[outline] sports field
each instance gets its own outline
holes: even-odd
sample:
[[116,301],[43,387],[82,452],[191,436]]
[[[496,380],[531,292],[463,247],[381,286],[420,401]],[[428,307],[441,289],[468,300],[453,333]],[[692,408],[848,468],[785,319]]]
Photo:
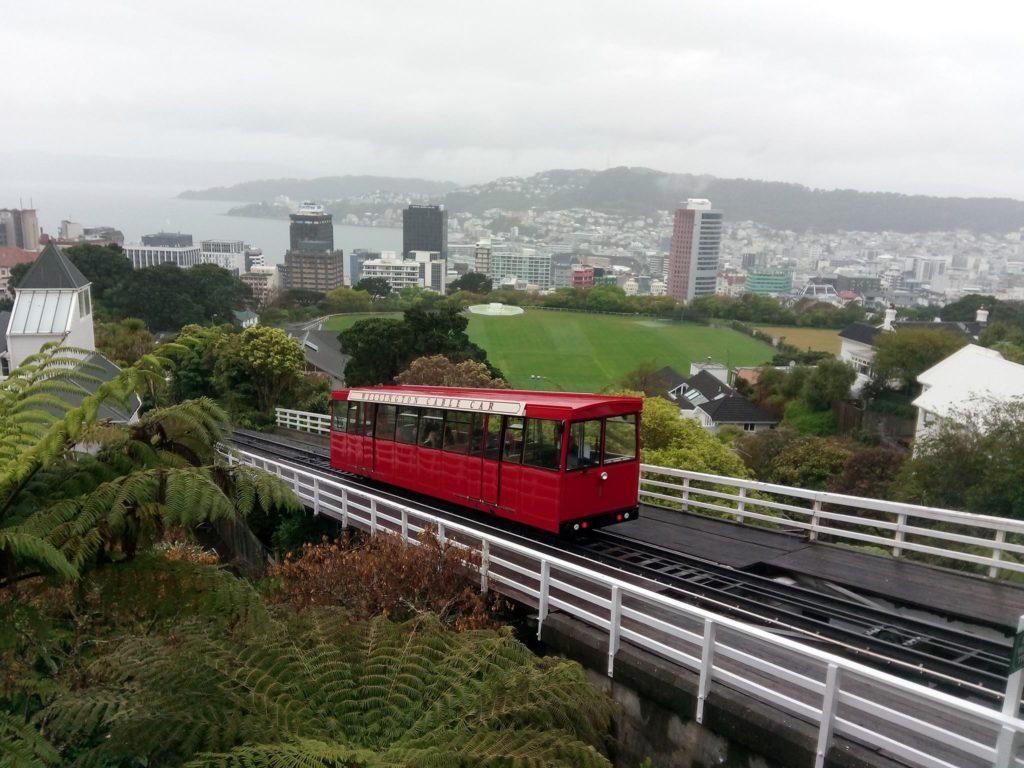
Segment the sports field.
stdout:
[[[669,322],[647,318],[528,309],[524,314],[508,317],[470,315],[468,332],[471,339],[487,351],[489,360],[507,376],[513,386],[520,388],[577,391],[599,391],[617,386],[626,373],[648,361],[658,366],[671,365],[687,376],[690,362],[708,358],[734,366],[758,365],[771,359],[773,352],[769,346],[730,329]],[[372,315],[348,315],[331,318],[325,326],[340,331]],[[531,375],[545,377],[531,380]]]
[[791,344],[801,350],[822,351],[837,355],[840,351],[841,343],[837,330],[813,328],[790,327],[758,326],[757,329],[773,336],[783,338],[787,343]]
[[[509,317],[470,316],[469,337],[487,351],[489,360],[504,372],[514,387],[538,389],[563,389],[571,391],[599,391],[617,386],[625,374],[646,361],[658,366],[671,365],[687,376],[691,361],[710,358],[731,365],[755,365],[769,361],[773,353],[769,346],[730,329],[667,322],[654,319],[528,309],[525,314]],[[531,381],[531,374],[547,378]]]
[[402,312],[395,312],[393,313],[359,313],[340,315],[336,315],[328,318],[324,325],[325,330],[334,330],[339,331],[346,330],[358,321],[367,319],[373,317],[389,317],[395,319],[402,319]]

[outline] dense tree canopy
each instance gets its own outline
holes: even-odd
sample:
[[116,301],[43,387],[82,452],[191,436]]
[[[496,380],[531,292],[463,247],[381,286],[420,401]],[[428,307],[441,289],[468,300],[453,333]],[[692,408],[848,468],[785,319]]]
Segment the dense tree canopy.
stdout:
[[133,364],[143,356],[152,352],[155,346],[155,340],[143,321],[137,318],[127,318],[121,321],[105,323],[98,321],[95,325],[95,334],[96,348],[109,359],[121,366]]
[[493,281],[484,274],[476,272],[468,272],[455,280],[449,285],[450,291],[464,291],[474,294],[485,294],[491,292],[493,285]]
[[351,357],[346,366],[346,382],[353,386],[364,386],[391,382],[417,358],[434,355],[442,355],[455,363],[471,360],[485,364],[493,378],[500,378],[502,374],[488,365],[485,351],[470,341],[466,332],[468,321],[458,306],[449,301],[438,301],[432,309],[416,306],[406,310],[402,320],[371,318],[358,322],[339,335],[343,351]]
[[373,308],[373,301],[371,295],[365,290],[342,286],[324,295],[324,302],[329,312],[346,313],[371,312]]
[[408,368],[395,377],[395,383],[405,385],[419,385],[476,388],[493,388],[504,389],[509,387],[503,378],[493,378],[486,364],[472,360],[466,360],[456,363],[441,355],[431,355],[414,359]]
[[875,343],[876,352],[873,363],[873,374],[880,387],[892,382],[899,388],[909,391],[917,387],[916,380],[918,375],[947,357],[967,343],[967,338],[947,330],[924,328],[904,328],[891,333],[880,334]]
[[1024,403],[1017,402],[996,407],[982,415],[947,419],[933,436],[919,440],[915,445],[914,456],[905,463],[893,488],[894,495],[899,499],[926,505],[963,510],[984,514],[1024,519]]
[[116,245],[79,244],[63,249],[63,252],[91,283],[91,291],[93,299],[102,304],[108,291],[127,278],[132,271],[131,265],[122,248]]
[[269,412],[277,405],[282,404],[282,396],[298,387],[304,370],[305,358],[299,344],[282,330],[263,326],[253,326],[238,333],[226,335],[216,348],[215,370],[221,381],[223,389],[234,397],[245,397],[250,392],[258,410],[265,413]]
[[353,286],[355,290],[364,292],[375,298],[385,298],[393,292],[391,286],[386,279],[377,277],[372,277],[362,279]]

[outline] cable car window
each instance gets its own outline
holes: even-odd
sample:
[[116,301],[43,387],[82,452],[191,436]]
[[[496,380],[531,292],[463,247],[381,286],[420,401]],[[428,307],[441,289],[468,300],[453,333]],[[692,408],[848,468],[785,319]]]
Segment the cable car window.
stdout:
[[489,415],[487,421],[485,439],[484,457],[488,459],[497,460],[500,458],[501,439],[502,417],[493,415]]
[[502,461],[508,463],[521,463],[522,459],[524,439],[524,419],[517,417],[507,417],[506,422],[503,440]]
[[525,446],[523,463],[527,465],[547,469],[558,470],[560,465],[563,422],[555,420],[539,419],[526,419]]
[[348,434],[361,434],[362,416],[362,403],[358,402],[349,402],[347,429]]
[[378,404],[377,409],[375,433],[375,438],[379,440],[384,440],[391,441],[395,439],[395,433],[397,413],[397,406],[393,405]]
[[374,434],[374,426],[377,404],[363,403],[363,425],[362,434],[371,438]]
[[444,411],[439,409],[424,409],[421,415],[419,429],[418,445],[421,447],[439,449],[442,447],[442,436]]
[[571,423],[568,437],[566,467],[569,470],[579,469],[599,465],[601,453],[601,421],[597,419]]
[[[486,415],[477,413],[472,415],[472,424],[470,434],[470,440],[469,453],[474,456],[480,454],[485,444]],[[500,425],[500,417],[493,417],[496,422]]]
[[636,413],[619,416],[609,417],[605,419],[604,463],[610,463],[628,461],[636,458]]
[[397,418],[396,441],[401,443],[410,444],[416,444],[419,409],[412,407],[403,407],[399,409]]
[[443,445],[443,450],[466,455],[470,440],[470,430],[472,414],[464,412],[448,410],[445,414]]
[[334,401],[332,404],[333,426],[333,430],[337,432],[346,432],[347,420],[348,401]]

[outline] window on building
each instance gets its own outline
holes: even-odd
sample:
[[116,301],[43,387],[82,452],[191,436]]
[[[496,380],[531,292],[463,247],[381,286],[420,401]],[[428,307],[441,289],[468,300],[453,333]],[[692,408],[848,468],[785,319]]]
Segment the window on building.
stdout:
[[523,463],[527,465],[545,469],[558,470],[560,465],[563,422],[554,420],[540,419],[527,419]]
[[598,465],[600,461],[601,449],[601,421],[597,419],[571,423],[568,440],[566,465],[568,470],[578,469]]
[[346,431],[350,434],[361,434],[362,420],[362,403],[358,402],[349,402],[347,426]]
[[519,464],[522,460],[524,438],[524,419],[517,417],[513,418],[509,416],[506,421],[503,439],[502,462]]
[[752,432],[756,430],[756,424],[752,423],[744,423],[743,426],[744,431]]
[[445,412],[443,446],[443,450],[455,453],[466,454],[469,446],[472,414],[464,412],[450,411]]
[[397,406],[393,405],[378,404],[377,409],[375,432],[375,438],[379,440],[384,440],[391,441],[395,439],[395,435],[397,416]]
[[401,443],[410,444],[416,444],[418,424],[419,408],[401,407],[398,412],[396,431],[396,441]]
[[444,411],[439,409],[423,409],[420,419],[418,443],[420,447],[440,449],[442,445],[443,424],[444,418]]
[[608,417],[605,421],[604,463],[613,463],[633,460],[637,454],[636,414],[629,414],[620,416]]

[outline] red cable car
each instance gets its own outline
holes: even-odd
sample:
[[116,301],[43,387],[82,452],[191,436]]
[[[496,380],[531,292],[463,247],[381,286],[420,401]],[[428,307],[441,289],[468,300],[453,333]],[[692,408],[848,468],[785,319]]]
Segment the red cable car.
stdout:
[[387,386],[336,390],[332,396],[331,467],[500,516],[553,533],[568,533],[635,518],[638,514],[640,398],[554,392],[407,386]]

